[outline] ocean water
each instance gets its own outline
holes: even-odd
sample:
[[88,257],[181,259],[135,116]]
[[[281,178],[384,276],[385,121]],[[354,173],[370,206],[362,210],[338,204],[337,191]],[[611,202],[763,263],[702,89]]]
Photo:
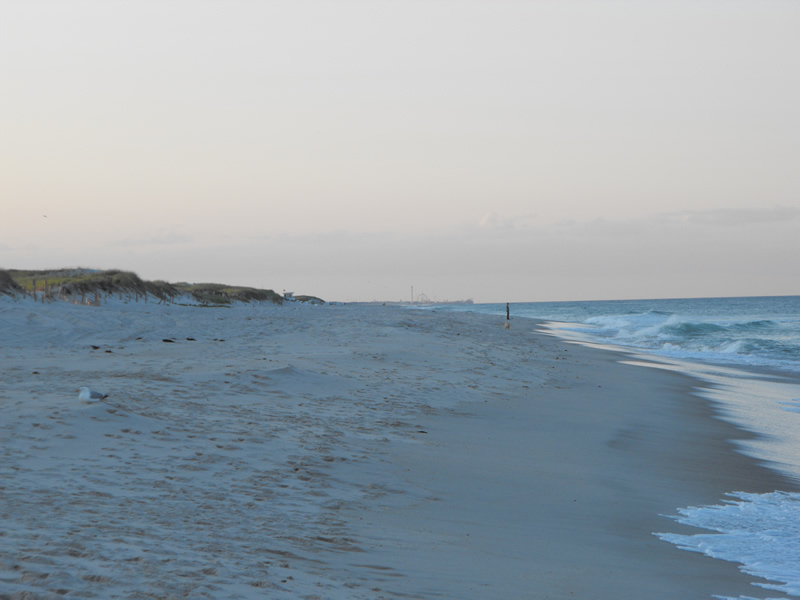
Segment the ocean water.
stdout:
[[[526,318],[543,320],[549,333],[572,341],[624,351],[623,361],[685,372],[706,382],[696,393],[715,402],[724,418],[759,435],[756,439],[738,443],[739,451],[753,456],[800,484],[800,296],[567,302],[511,303],[512,326],[520,327]],[[676,507],[675,521],[706,529],[708,533],[689,535],[653,532],[662,539],[684,549],[739,563],[743,571],[775,582],[765,587],[780,593],[776,598],[800,598],[800,494],[782,490],[767,494],[751,494],[732,489],[718,506]],[[437,311],[465,311],[506,316],[506,304],[460,304],[417,307]]]

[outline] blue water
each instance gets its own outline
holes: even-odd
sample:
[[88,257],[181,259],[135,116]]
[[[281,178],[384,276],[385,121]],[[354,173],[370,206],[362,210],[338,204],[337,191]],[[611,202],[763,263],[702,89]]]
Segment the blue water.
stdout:
[[[714,362],[739,367],[773,369],[800,376],[800,296],[778,297],[641,300],[608,301],[515,303],[510,305],[512,319],[526,317],[554,322],[553,329],[562,334],[572,333],[575,338],[634,349],[672,358]],[[505,304],[476,304],[472,305],[430,305],[432,310],[465,311],[505,315]]]
[[[545,329],[554,335],[574,341],[624,350],[619,360],[685,372],[706,382],[696,393],[715,402],[722,418],[761,435],[753,440],[737,442],[740,451],[756,458],[800,485],[800,296],[775,297],[516,303],[510,305],[512,328],[524,327],[526,318],[546,321]],[[662,539],[688,550],[739,563],[742,570],[775,582],[767,588],[781,593],[775,598],[800,598],[800,494],[779,490],[769,494],[750,494],[732,489],[719,505],[704,507],[676,507],[675,520],[708,530],[707,534],[689,535],[653,532]],[[472,305],[433,305],[419,308],[438,311],[464,311],[506,316],[506,304],[476,304]]]

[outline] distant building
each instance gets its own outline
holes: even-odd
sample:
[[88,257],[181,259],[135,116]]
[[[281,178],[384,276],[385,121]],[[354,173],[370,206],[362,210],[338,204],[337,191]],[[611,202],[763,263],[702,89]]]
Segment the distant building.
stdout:
[[284,291],[284,300],[292,302],[295,301],[294,294],[293,292],[288,292]]

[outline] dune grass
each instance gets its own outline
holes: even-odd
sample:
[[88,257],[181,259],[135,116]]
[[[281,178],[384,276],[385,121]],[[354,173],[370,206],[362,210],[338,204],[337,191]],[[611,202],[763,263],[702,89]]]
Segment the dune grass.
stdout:
[[232,302],[269,302],[281,304],[283,300],[281,296],[272,290],[237,286],[231,286],[224,284],[208,283],[190,284],[183,283],[174,285],[183,293],[190,294],[197,302],[226,305]]
[[0,295],[15,295],[23,292],[23,288],[17,283],[8,271],[0,270]]
[[324,300],[315,296],[303,295],[299,295],[294,297],[295,300],[299,302],[315,304],[325,304]]
[[174,302],[177,298],[188,295],[201,304],[221,306],[229,305],[233,302],[269,302],[280,304],[284,299],[278,294],[271,290],[212,283],[190,284],[185,282],[173,284],[161,280],[152,281],[142,280],[136,273],[114,269],[109,270],[77,269],[25,270],[0,270],[0,293],[8,295],[41,292],[49,297],[70,298],[103,295],[116,295],[130,297],[152,297],[165,302]]

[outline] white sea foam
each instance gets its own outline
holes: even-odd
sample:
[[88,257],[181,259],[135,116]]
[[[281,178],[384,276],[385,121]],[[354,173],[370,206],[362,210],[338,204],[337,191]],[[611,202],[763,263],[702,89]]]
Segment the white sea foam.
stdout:
[[709,349],[705,351],[715,351],[723,353],[732,353],[736,354],[741,353],[746,349],[746,343],[742,340],[736,340],[720,344],[717,348],[713,349],[709,348]]
[[[677,358],[781,369],[797,373],[800,362],[800,297],[775,297],[771,298],[732,298],[543,303],[512,305],[512,314],[558,322],[561,332],[578,335],[585,339],[645,350]],[[471,310],[490,312],[500,310],[494,305],[472,305]]]
[[737,492],[728,495],[733,499],[721,505],[685,508],[679,510],[679,516],[674,517],[678,522],[716,532],[688,535],[657,533],[658,537],[683,549],[699,552],[715,558],[741,563],[743,572],[777,582],[773,584],[758,584],[767,589],[777,590],[795,596],[800,595],[800,494],[780,492],[765,494],[753,494]]
[[[557,303],[535,303],[511,306],[511,314],[548,321],[547,327],[558,336],[581,342],[627,348],[655,359],[639,363],[688,373],[709,384],[694,392],[709,399],[724,418],[759,435],[752,439],[736,441],[737,448],[796,481],[800,481],[800,405],[797,376],[800,371],[800,297],[687,299]],[[682,509],[679,521],[717,532],[697,535],[658,534],[662,538],[684,548],[742,564],[745,571],[777,582],[772,588],[800,597],[800,495],[777,492],[765,495],[733,493],[734,500],[720,506]],[[471,310],[500,313],[500,307],[473,305]],[[786,378],[763,378],[763,370],[788,374]]]

